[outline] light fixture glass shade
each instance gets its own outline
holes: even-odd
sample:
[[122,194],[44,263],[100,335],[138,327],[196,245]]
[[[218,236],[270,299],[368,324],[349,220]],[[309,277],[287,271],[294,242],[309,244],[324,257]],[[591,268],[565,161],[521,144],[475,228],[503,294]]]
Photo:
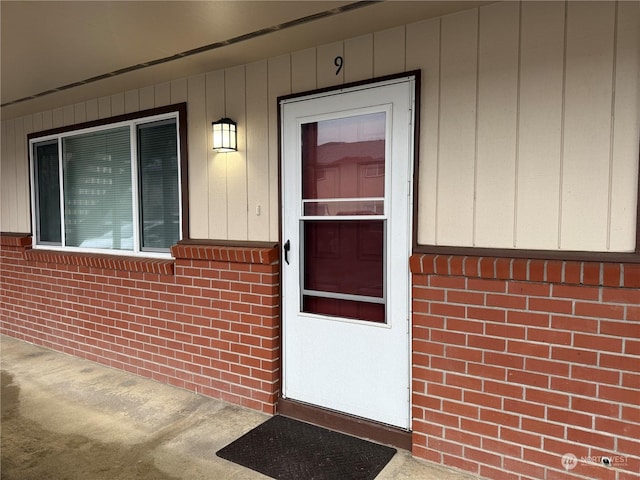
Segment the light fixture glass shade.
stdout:
[[213,137],[213,149],[218,152],[230,152],[237,151],[237,123],[226,117],[212,123]]

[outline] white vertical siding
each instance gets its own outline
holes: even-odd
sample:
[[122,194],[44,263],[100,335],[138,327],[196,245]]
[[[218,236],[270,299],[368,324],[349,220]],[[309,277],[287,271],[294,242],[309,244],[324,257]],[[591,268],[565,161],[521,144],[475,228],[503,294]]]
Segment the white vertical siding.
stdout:
[[22,158],[18,169],[21,173],[19,174],[18,183],[16,186],[18,193],[18,232],[31,232],[30,201],[30,176],[28,156],[29,154],[28,149],[29,147],[26,138],[30,133],[34,132],[33,120],[33,116],[26,116],[23,118],[24,124],[24,130],[21,143],[24,149],[23,153],[15,157]]
[[168,105],[171,103],[171,82],[166,82],[161,84],[155,85],[154,92],[154,107],[158,107]]
[[15,195],[15,187],[16,183],[15,172],[16,159],[14,149],[9,145],[15,143],[14,120],[2,121],[1,155],[2,163],[0,170],[0,219],[2,222],[2,231],[18,231],[17,208],[12,199]]
[[[2,169],[2,174],[6,179],[7,193],[4,197],[4,201],[7,217],[12,225],[19,225],[18,217],[17,215],[18,211],[17,180],[17,166],[20,161],[13,161],[8,167]],[[8,158],[18,158],[16,155],[16,140],[20,142],[20,139],[16,139],[16,131],[15,127],[17,120],[11,120],[6,123],[6,145],[2,144],[6,148],[5,153]]]
[[473,246],[476,144],[477,90],[477,40],[478,10],[472,10],[443,18],[441,25],[440,68],[439,151],[437,161],[437,207],[436,244]]
[[247,177],[248,213],[248,238],[260,241],[269,241],[269,213],[270,191],[277,191],[277,183],[273,184],[269,174],[269,124],[267,115],[269,102],[268,95],[268,66],[267,61],[261,61],[248,65],[246,71],[246,124],[252,126],[246,130],[246,155]]
[[28,205],[29,207],[29,166],[26,160],[28,157],[27,152],[28,146],[26,140],[25,124],[30,122],[27,118],[18,118],[15,122],[14,131],[15,139],[14,152],[15,158],[22,159],[15,164],[15,190],[16,220],[19,232],[26,232],[30,231]]
[[227,186],[228,190],[227,203],[228,216],[230,220],[228,224],[228,238],[239,240],[248,240],[247,164],[245,160],[247,152],[247,134],[245,86],[245,66],[239,66],[225,71],[226,114],[238,123],[238,151],[226,154],[220,154],[228,157],[227,164]]
[[[639,23],[637,2],[506,2],[440,18],[439,85],[433,82],[423,85],[423,98],[434,88],[438,96],[438,126],[422,124],[421,142],[418,239],[424,243],[440,245],[562,250],[631,251],[635,248],[638,147],[638,91]],[[437,154],[432,154],[434,139],[425,142],[437,130]],[[418,25],[408,25],[409,39],[417,35],[410,32]],[[438,177],[436,186],[429,182],[434,175]],[[479,14],[476,31],[473,13]]]
[[551,249],[559,246],[559,213],[562,142],[563,83],[565,4],[561,2],[525,2],[521,4],[520,65],[517,167],[516,189],[517,193],[515,243],[519,247],[529,249],[540,248],[541,244]]
[[612,142],[610,183],[609,228],[609,241],[607,248],[614,251],[627,249],[635,242],[634,229],[630,227],[630,220],[634,217],[637,207],[635,200],[637,200],[639,147],[638,134],[640,130],[640,87],[638,83],[640,76],[640,2],[622,2],[618,4],[617,19],[618,34],[616,39],[614,93],[613,106]]
[[170,85],[169,99],[171,104],[181,103],[187,101],[187,87],[188,83],[186,78],[182,78],[177,80],[172,81]]
[[478,62],[478,89],[476,183],[475,221],[474,244],[490,247],[509,248],[514,247],[515,184],[517,161],[516,149],[517,141],[518,85],[519,3],[507,2],[492,5],[480,11]]
[[34,114],[31,116],[33,120],[32,122],[33,126],[33,131],[36,132],[44,130],[43,126],[42,128],[43,122],[43,118],[42,111],[38,113]]
[[[418,241],[423,244],[506,248],[629,251],[635,247],[638,166],[640,42],[640,5],[636,2],[503,2],[443,17],[418,22],[223,70],[126,91],[2,122],[1,231],[29,230],[26,134],[185,101],[188,105],[190,228],[192,238],[275,241],[279,238],[278,131],[277,97],[414,69],[422,70],[419,149]],[[239,153],[217,155],[211,148],[210,122],[227,115],[239,123]],[[334,59],[341,55],[344,64],[337,75]]]
[[17,232],[17,225],[12,225],[10,221],[10,214],[9,197],[12,193],[12,189],[8,171],[12,166],[15,160],[9,158],[6,147],[8,139],[8,135],[6,130],[9,120],[0,122],[0,210],[0,231],[5,231],[7,227],[14,228]]
[[69,125],[73,125],[75,122],[75,113],[74,106],[72,105],[68,105],[62,109],[62,124],[65,126]]
[[315,47],[301,51],[295,52],[291,55],[291,83],[292,91],[297,92],[309,91],[316,89],[317,83],[317,75],[316,71],[317,61]]
[[398,27],[374,33],[374,76],[382,76],[401,72],[405,70],[405,27]]
[[42,112],[42,126],[43,130],[54,128],[53,121],[53,115],[51,110]]
[[267,65],[268,101],[268,118],[269,140],[268,150],[269,154],[269,183],[275,187],[270,192],[269,215],[269,240],[278,240],[280,236],[279,227],[279,190],[277,187],[279,184],[279,174],[278,147],[279,143],[278,134],[279,130],[278,123],[278,111],[277,98],[291,93],[291,58],[287,55],[283,55],[269,60]]
[[317,53],[317,84],[318,88],[322,88],[337,85],[344,83],[344,67],[339,70],[335,63],[336,57],[343,57],[344,53],[344,41],[335,43],[319,47]]
[[[212,150],[212,139],[208,138],[208,147],[206,153],[208,157],[207,163],[208,169],[208,182],[200,187],[208,192],[208,236],[211,238],[228,239],[227,182],[227,155],[216,154]],[[207,126],[225,115],[225,75],[223,70],[206,74]],[[207,221],[201,216],[190,216],[192,228],[196,222]],[[201,237],[191,233],[192,238],[199,238]],[[192,149],[191,143],[188,150]]]
[[[93,99],[86,102],[86,121],[93,121],[99,119],[98,107],[98,103],[97,99]],[[43,126],[43,130],[44,129],[48,128]]]
[[188,78],[187,97],[190,107],[187,112],[188,136],[188,145],[194,145],[189,149],[188,162],[188,168],[190,237],[198,238],[206,238],[208,234],[209,204],[208,189],[208,137],[207,133],[210,128],[210,121],[207,125],[206,82],[205,75],[199,75]]
[[64,108],[57,108],[52,111],[52,124],[53,128],[58,128],[64,126]]
[[616,50],[613,111],[614,111],[611,162],[611,202],[609,206],[609,243],[606,248],[614,251],[627,249],[635,241],[633,228],[629,228],[630,219],[635,215],[637,207],[635,200],[637,200],[639,147],[638,136],[640,129],[640,87],[637,82],[640,77],[640,55],[639,51],[640,39],[640,2],[622,2],[618,5],[617,18],[618,34],[616,38]]
[[345,82],[353,82],[359,80],[373,77],[373,34],[368,34],[345,41],[343,62],[347,57],[350,61],[343,63],[344,78]]
[[155,90],[154,86],[149,86],[139,89],[139,104],[140,110],[146,110],[155,107]]
[[111,96],[111,116],[121,115],[125,113],[125,104],[124,93],[118,93]]
[[124,93],[125,109],[125,113],[135,112],[140,110],[139,103],[139,90],[131,90]]
[[612,84],[615,6],[614,2],[569,2],[567,8],[564,120],[563,130],[564,134],[561,187],[561,214],[560,248],[582,250],[605,249],[607,241],[607,213],[609,201],[609,173],[611,130],[611,110],[613,90]]
[[74,123],[82,123],[86,121],[86,104],[84,103],[78,103],[74,105]]
[[107,96],[106,97],[102,97],[98,99],[98,119],[103,119],[107,118],[111,116],[111,97]]
[[[418,181],[420,186],[420,193],[417,200],[422,222],[427,225],[437,225],[437,191],[438,169],[439,135],[439,123],[440,47],[440,19],[432,19],[410,25],[407,28],[407,70],[419,69],[422,73],[421,77],[420,120],[422,134],[420,138],[419,149]],[[418,233],[418,243],[425,244],[436,244],[436,228],[419,228]]]

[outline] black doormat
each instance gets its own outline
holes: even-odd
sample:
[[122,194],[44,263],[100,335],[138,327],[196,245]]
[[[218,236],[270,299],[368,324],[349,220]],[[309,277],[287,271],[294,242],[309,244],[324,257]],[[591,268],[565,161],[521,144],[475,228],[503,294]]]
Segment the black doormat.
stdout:
[[218,456],[279,480],[373,480],[395,454],[395,449],[329,430],[282,416],[275,416],[268,420],[217,452]]

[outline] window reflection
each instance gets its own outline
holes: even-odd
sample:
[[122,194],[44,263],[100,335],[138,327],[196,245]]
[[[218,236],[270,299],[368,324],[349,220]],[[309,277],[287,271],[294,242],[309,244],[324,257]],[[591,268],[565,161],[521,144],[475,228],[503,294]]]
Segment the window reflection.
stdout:
[[[385,171],[385,112],[376,113],[310,123],[302,125],[303,200],[326,199],[356,199],[361,198],[382,199],[384,195]],[[369,214],[380,210],[380,207],[372,208],[370,213],[364,212],[360,203],[351,205],[347,202],[334,202],[322,207],[326,215],[340,215]]]

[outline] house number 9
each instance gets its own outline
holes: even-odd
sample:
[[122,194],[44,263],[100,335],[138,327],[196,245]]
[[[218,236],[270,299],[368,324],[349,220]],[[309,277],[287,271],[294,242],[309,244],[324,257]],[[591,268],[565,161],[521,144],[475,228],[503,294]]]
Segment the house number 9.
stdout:
[[336,56],[334,60],[334,64],[337,68],[335,73],[337,76],[340,72],[343,66],[343,57],[341,56]]

